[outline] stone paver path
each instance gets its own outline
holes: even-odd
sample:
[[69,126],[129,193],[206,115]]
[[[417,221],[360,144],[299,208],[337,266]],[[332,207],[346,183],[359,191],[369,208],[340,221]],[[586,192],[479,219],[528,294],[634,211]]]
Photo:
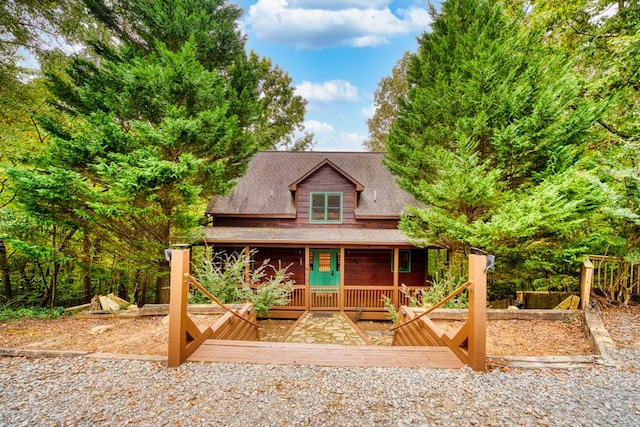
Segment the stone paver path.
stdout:
[[340,312],[311,312],[306,315],[296,328],[289,336],[286,341],[292,343],[335,344],[352,345],[368,345],[363,339],[353,328]]

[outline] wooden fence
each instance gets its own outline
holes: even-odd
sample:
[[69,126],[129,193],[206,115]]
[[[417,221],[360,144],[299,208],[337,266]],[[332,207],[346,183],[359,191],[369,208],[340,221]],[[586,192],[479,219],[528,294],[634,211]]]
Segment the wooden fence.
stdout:
[[[394,328],[393,346],[428,346],[447,347],[463,363],[478,371],[486,371],[486,256],[480,255],[469,255],[469,280],[445,298],[421,314],[417,314],[410,308],[406,306],[401,306],[397,324]],[[427,315],[465,290],[468,290],[469,311],[467,320],[457,333],[450,335],[442,331]]]
[[589,299],[591,288],[597,288],[602,292],[607,300],[620,302],[624,304],[628,304],[633,294],[640,294],[640,264],[635,264],[620,258],[610,257],[599,255],[590,255],[588,260],[583,262],[581,270],[581,288],[582,308],[589,306]]

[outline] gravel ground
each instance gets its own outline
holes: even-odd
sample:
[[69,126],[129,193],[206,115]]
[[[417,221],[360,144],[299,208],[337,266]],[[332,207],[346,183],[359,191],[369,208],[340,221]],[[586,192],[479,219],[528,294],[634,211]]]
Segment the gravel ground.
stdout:
[[[464,426],[640,426],[640,372],[607,368],[564,370],[496,370],[482,375],[467,368],[461,370],[297,367],[291,366],[190,363],[175,369],[166,368],[165,363],[133,360],[110,360],[78,357],[74,358],[0,358],[0,426],[159,426],[244,426],[248,425],[263,426],[427,426],[431,425]],[[640,349],[625,349],[621,355],[635,366],[640,366]]]

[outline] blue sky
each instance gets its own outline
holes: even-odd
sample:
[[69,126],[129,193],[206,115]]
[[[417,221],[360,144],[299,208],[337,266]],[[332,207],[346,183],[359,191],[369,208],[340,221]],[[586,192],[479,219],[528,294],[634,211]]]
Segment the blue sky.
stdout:
[[416,37],[429,29],[430,18],[427,12],[427,1],[421,0],[237,0],[238,5],[246,11],[240,23],[248,37],[247,48],[255,50],[259,55],[269,58],[290,74],[297,92],[308,100],[305,128],[315,134],[315,151],[338,150],[364,150],[362,143],[367,137],[366,119],[373,114],[373,94],[381,78],[390,75],[393,67],[405,51],[415,52],[417,47]]

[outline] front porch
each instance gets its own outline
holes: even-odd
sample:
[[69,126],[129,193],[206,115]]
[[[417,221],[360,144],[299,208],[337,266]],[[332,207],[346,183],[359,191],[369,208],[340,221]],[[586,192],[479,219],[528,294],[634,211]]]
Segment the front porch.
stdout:
[[[407,291],[411,293],[431,285],[432,281],[449,273],[454,264],[445,250],[436,248],[418,248],[408,245],[367,246],[339,245],[277,247],[262,245],[232,246],[214,246],[211,250],[218,252],[244,252],[249,260],[249,253],[254,255],[246,266],[247,279],[253,267],[267,260],[274,266],[288,266],[295,284],[287,305],[273,307],[268,314],[272,318],[298,318],[304,311],[339,311],[347,313],[351,318],[367,320],[379,320],[388,318],[384,300],[390,301],[397,308],[403,305],[410,305]],[[454,266],[462,274],[467,275],[462,266]]]

